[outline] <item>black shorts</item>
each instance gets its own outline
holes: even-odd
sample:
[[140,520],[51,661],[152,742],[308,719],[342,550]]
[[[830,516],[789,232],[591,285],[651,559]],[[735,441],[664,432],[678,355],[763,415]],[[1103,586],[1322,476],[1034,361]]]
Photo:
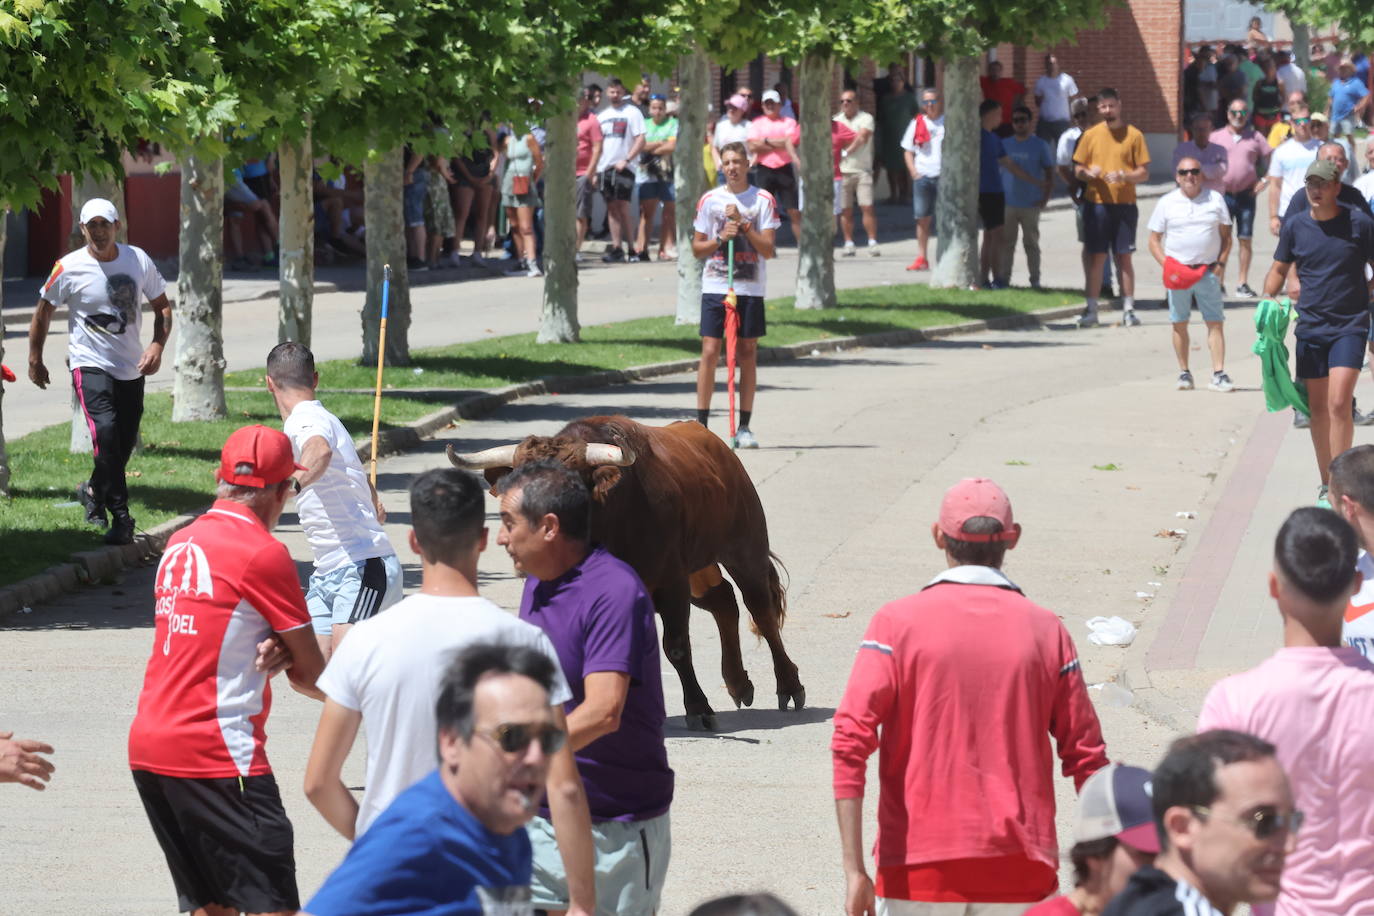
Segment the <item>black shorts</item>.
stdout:
[[799,200],[796,176],[791,164],[777,169],[759,165],[756,169],[756,183],[759,188],[768,192],[775,198],[778,207],[781,212],[799,209]]
[[1362,368],[1367,341],[1367,332],[1362,331],[1340,336],[1333,340],[1319,340],[1297,337],[1295,341],[1295,375],[1300,379],[1316,379],[1329,377],[1331,368],[1350,368],[1358,371]]
[[243,179],[245,184],[251,189],[258,198],[265,200],[269,200],[272,195],[270,176],[266,175],[258,175],[260,176],[246,177]]
[[[766,333],[766,323],[763,297],[757,296],[737,296],[737,308],[740,319],[739,338],[760,338]],[[700,337],[724,338],[725,302],[725,294],[703,293],[699,333]]]
[[997,229],[1005,224],[1005,192],[980,192],[978,202],[979,215],[984,230]]
[[608,202],[615,201],[629,201],[632,197],[636,180],[634,170],[629,168],[617,171],[613,166],[603,171],[600,178],[600,189],[603,196]]
[[1083,213],[1085,246],[1090,254],[1100,254],[1111,252],[1118,254],[1128,254],[1135,251],[1138,215],[1137,204],[1108,204],[1085,202]]
[[212,903],[251,914],[300,909],[294,859],[292,826],[285,812],[273,775],[206,779],[172,777],[136,769],[131,773],[155,834],[167,860],[178,895],[180,912],[189,912]]

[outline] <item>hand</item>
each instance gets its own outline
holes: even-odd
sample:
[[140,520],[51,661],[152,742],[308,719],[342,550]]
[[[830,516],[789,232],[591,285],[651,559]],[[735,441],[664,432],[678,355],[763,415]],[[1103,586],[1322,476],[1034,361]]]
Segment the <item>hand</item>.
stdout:
[[1268,185],[1267,179],[1260,179],[1253,188],[1252,193],[1259,194]]
[[153,375],[159,370],[163,352],[163,344],[154,342],[149,344],[141,356],[137,367],[140,375],[145,376]]
[[725,214],[728,221],[737,222],[741,220],[741,214],[736,204],[731,203],[726,205]]
[[1049,201],[1049,194],[1045,194],[1037,204],[1037,209],[1044,209],[1047,205]]
[[599,174],[594,170],[589,171],[587,176],[588,182],[588,187],[594,189],[598,187]]
[[860,873],[846,876],[846,883],[845,916],[873,916],[876,912],[876,902],[873,882],[866,873]]
[[1280,220],[1278,216],[1272,216],[1270,219],[1270,225],[1271,233],[1277,237],[1280,233]]
[[614,167],[615,171],[620,172],[627,170],[627,160],[622,159],[616,163]]
[[1211,271],[1219,280],[1224,279],[1225,270],[1225,266],[1224,262],[1218,262],[1212,266]]
[[293,660],[291,653],[284,643],[276,634],[272,634],[266,639],[257,644],[257,654],[254,664],[256,670],[260,672],[266,672],[270,678],[292,666]]
[[1097,166],[1091,166],[1085,170],[1089,177],[1094,179],[1103,177],[1103,173],[1101,168]]
[[719,236],[727,241],[736,237],[739,233],[739,223],[727,220],[723,226]]
[[921,176],[917,170],[913,169],[909,169],[909,172],[912,182],[919,180]]
[[41,360],[30,362],[28,374],[29,379],[40,389],[46,389],[50,381],[49,373],[46,367]]
[[379,494],[375,494],[374,501],[374,510],[376,518],[379,524],[385,524],[387,513],[384,505]]
[[38,755],[54,753],[53,747],[43,742],[34,740],[13,740],[13,732],[0,732],[0,783],[16,782],[40,791],[44,790],[55,768],[53,763]]

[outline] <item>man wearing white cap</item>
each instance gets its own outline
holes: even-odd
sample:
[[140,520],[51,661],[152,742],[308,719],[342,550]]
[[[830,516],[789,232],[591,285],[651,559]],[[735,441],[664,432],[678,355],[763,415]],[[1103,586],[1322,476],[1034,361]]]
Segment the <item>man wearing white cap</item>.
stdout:
[[[111,201],[95,198],[86,202],[80,213],[81,230],[87,245],[60,258],[44,285],[30,326],[29,380],[45,389],[51,380],[43,359],[43,349],[53,312],[59,305],[68,307],[68,358],[74,388],[92,437],[94,466],[89,480],[77,486],[76,497],[85,509],[86,522],[103,528],[108,524],[106,512],[114,519],[105,536],[106,544],[131,544],[135,526],[129,511],[125,467],[136,441],[143,408],[144,378],[158,371],[172,324],[171,306],[165,294],[166,283],[149,256],[139,247],[115,242],[120,217]],[[154,310],[153,341],[145,348],[140,344],[141,302],[145,298]]]
[[1158,834],[1154,822],[1150,792],[1152,774],[1146,769],[1114,763],[1096,772],[1082,786],[1074,832],[1075,844],[1068,853],[1075,875],[1075,887],[1067,894],[1042,903],[1026,911],[1025,916],[1078,916],[1101,913],[1110,900],[1123,890],[1132,874],[1153,862],[1160,849]]
[[[946,493],[932,534],[949,567],[918,593],[887,604],[874,615],[857,652],[850,679],[835,717],[832,750],[836,804],[846,880],[846,914],[1012,916],[1052,894],[1059,884],[1051,734],[1066,774],[1079,786],[1108,763],[1098,718],[1087,695],[1074,643],[1055,613],[1030,602],[1001,570],[1005,553],[1022,535],[1004,491],[990,479],[972,478],[959,482]],[[864,862],[862,815],[867,758],[880,747],[876,880],[870,877]]]
[[777,91],[769,90],[762,95],[763,115],[750,123],[748,138],[748,151],[754,159],[757,186],[772,195],[779,209],[787,213],[795,239],[800,239],[800,203],[798,177],[794,167],[800,168],[800,128],[796,121],[781,114],[781,97]]

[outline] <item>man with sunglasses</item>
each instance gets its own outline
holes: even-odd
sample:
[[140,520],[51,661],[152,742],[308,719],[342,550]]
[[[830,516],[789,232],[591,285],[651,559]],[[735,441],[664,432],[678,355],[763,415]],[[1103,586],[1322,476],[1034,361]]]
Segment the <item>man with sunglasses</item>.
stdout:
[[855,255],[854,234],[854,208],[858,206],[868,241],[868,251],[871,256],[878,256],[880,252],[877,239],[877,222],[874,208],[872,171],[875,123],[873,116],[859,108],[856,89],[847,89],[842,92],[840,100],[841,110],[832,120],[852,132],[855,136],[840,152],[840,193],[836,203],[842,206],[841,225],[845,240],[843,255],[851,257]]
[[760,189],[769,193],[788,217],[795,241],[800,239],[801,220],[797,170],[800,166],[800,128],[796,121],[781,114],[781,99],[778,92],[770,90],[762,94],[763,116],[750,122],[748,148],[755,161],[756,184]]
[[[525,463],[497,482],[501,523],[497,538],[526,582],[518,616],[544,630],[555,648],[574,697],[565,705],[570,744],[586,789],[596,853],[596,912],[621,916],[651,916],[658,910],[671,852],[670,815],[675,776],[668,763],[664,734],[665,712],[654,606],[635,570],[590,540],[591,494],[581,477],[556,460],[542,460]],[[568,882],[547,810],[527,826],[534,852],[533,905],[552,914],[568,910]]]
[[1278,897],[1285,859],[1304,819],[1301,812],[1295,810],[1288,780],[1271,744],[1250,734],[1224,730],[1213,730],[1177,739],[1154,772],[1151,788],[1152,807],[1162,849],[1153,866],[1145,866],[1132,875],[1124,891],[1107,906],[1102,916],[1230,916],[1241,903],[1268,903]]
[[944,117],[941,100],[936,89],[927,88],[922,90],[920,103],[921,113],[912,118],[902,137],[901,147],[904,152],[906,172],[911,178],[913,211],[916,224],[917,256],[906,269],[910,271],[924,271],[929,269],[928,248],[938,192],[938,184],[942,166],[942,146],[944,134]]
[[1293,196],[1303,185],[1306,169],[1317,157],[1317,151],[1321,144],[1312,134],[1310,113],[1306,104],[1291,107],[1292,136],[1279,145],[1272,154],[1267,178],[1269,195],[1270,229],[1275,236],[1279,235],[1284,215]]
[[[158,372],[172,324],[172,309],[165,293],[165,281],[149,256],[141,248],[116,242],[121,220],[113,203],[94,197],[82,206],[79,226],[87,244],[57,260],[43,288],[29,327],[29,379],[42,390],[51,382],[42,357],[52,315],[58,306],[68,307],[68,359],[73,387],[89,427],[93,448],[93,469],[75,491],[87,524],[106,529],[105,544],[131,545],[136,526],[129,510],[126,466],[137,440],[143,409],[145,378]],[[152,340],[145,348],[140,341],[142,302],[146,300],[154,312]]]
[[[1369,829],[1366,802],[1374,788],[1374,734],[1369,725],[1374,712],[1374,664],[1356,648],[1342,645],[1343,623],[1351,598],[1362,585],[1357,565],[1358,535],[1339,513],[1307,506],[1292,512],[1278,532],[1268,586],[1283,621],[1283,647],[1255,668],[1220,681],[1209,690],[1199,721],[1199,730],[1226,728],[1249,732],[1276,746],[1276,759],[1290,775],[1296,804],[1309,818],[1288,856],[1277,906],[1278,912],[1338,916],[1374,913],[1374,833]],[[1339,470],[1348,485],[1354,477],[1340,462],[1369,467],[1369,454],[1355,455],[1355,449],[1333,462],[1333,481]],[[1343,492],[1332,500],[1342,513],[1358,504]]]
[[[1221,180],[1221,190],[1231,219],[1238,248],[1238,284],[1235,289],[1238,296],[1255,299],[1257,293],[1247,284],[1253,252],[1253,232],[1256,209],[1256,196],[1265,186],[1266,182],[1258,176],[1260,167],[1268,162],[1272,149],[1261,134],[1250,126],[1248,104],[1243,100],[1233,100],[1227,108],[1227,125],[1211,134],[1209,145],[1224,150],[1227,158],[1225,170]],[[1221,280],[1224,288],[1224,268]]]
[[399,795],[358,842],[305,908],[312,916],[398,916],[423,913],[474,914],[531,912],[531,846],[524,827],[535,814],[553,758],[566,743],[567,732],[555,722],[550,700],[558,669],[544,652],[524,646],[478,643],[459,653],[435,687],[436,702],[419,712],[435,720],[439,766]]

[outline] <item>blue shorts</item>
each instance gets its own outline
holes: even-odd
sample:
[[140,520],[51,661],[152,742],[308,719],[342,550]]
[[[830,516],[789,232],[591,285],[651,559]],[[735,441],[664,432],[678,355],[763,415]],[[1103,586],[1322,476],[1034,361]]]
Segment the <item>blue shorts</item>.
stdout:
[[1215,274],[1209,270],[1191,288],[1184,290],[1166,290],[1170,321],[1175,323],[1188,322],[1191,306],[1195,303],[1205,322],[1224,322],[1224,304],[1219,280]]
[[307,588],[306,601],[315,633],[328,637],[334,625],[358,623],[400,601],[402,597],[402,573],[399,561],[395,555],[382,558],[373,558],[340,567],[324,574],[312,574]]
[[934,215],[938,189],[939,178],[922,176],[914,181],[913,188],[913,210],[914,218],[918,220]]
[[1103,254],[1110,251],[1119,254],[1127,254],[1135,251],[1135,242],[1137,229],[1138,209],[1135,204],[1106,204],[1089,202],[1084,205],[1083,213],[1085,245],[1090,254]]
[[1333,340],[1323,341],[1297,337],[1295,344],[1295,373],[1298,379],[1315,379],[1328,377],[1332,368],[1349,368],[1358,371],[1362,369],[1368,336],[1364,331],[1351,334],[1346,334]]
[[403,195],[403,214],[404,222],[407,227],[424,227],[424,207],[428,194],[428,181],[417,181],[404,186]]
[[1254,192],[1250,190],[1225,193],[1224,199],[1231,217],[1236,227],[1236,237],[1240,239],[1250,239],[1253,235],[1253,228],[1256,211],[1256,200]]
[[[760,338],[766,333],[766,323],[763,297],[737,295],[737,308],[740,319],[739,338]],[[725,294],[703,293],[699,332],[700,337],[724,338],[725,303]]]
[[672,202],[676,200],[672,181],[642,181],[638,185],[639,198],[641,202],[648,200],[661,200],[665,202]]

